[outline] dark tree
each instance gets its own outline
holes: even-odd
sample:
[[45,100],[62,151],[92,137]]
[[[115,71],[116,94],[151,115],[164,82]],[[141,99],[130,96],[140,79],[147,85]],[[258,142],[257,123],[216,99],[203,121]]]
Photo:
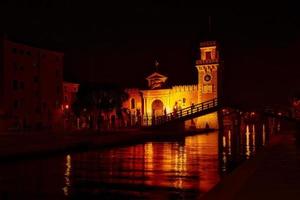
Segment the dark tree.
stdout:
[[118,85],[108,84],[85,83],[80,85],[79,91],[78,91],[76,100],[73,105],[73,111],[78,117],[84,109],[87,112],[92,115],[97,115],[103,113],[108,113],[116,109],[116,112],[119,113],[122,107],[122,103],[128,99],[128,95],[123,88],[119,87]]

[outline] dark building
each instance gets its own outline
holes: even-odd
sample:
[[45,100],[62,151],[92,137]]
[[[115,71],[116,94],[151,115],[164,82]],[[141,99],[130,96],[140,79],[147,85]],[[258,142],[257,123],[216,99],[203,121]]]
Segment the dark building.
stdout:
[[64,55],[63,53],[37,48],[22,44],[10,41],[6,39],[0,39],[0,101],[1,129],[4,130],[12,128],[28,128],[57,127],[60,125],[62,114],[61,105],[62,107],[63,93],[63,71]]

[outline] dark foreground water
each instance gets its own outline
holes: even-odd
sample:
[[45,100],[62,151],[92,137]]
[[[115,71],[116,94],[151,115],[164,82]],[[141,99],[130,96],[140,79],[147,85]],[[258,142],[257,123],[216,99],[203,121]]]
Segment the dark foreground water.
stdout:
[[72,154],[41,159],[10,163],[0,163],[0,199],[54,199],[140,199],[194,199],[199,197],[217,184],[223,175],[231,171],[242,161],[251,157],[257,149],[267,143],[271,130],[263,124],[256,124],[236,128],[232,126],[226,127],[222,133],[216,132],[167,141],[153,142],[126,147]]

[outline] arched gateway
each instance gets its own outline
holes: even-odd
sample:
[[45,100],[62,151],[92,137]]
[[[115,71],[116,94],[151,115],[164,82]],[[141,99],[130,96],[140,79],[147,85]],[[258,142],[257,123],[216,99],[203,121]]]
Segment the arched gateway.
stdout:
[[162,101],[157,99],[158,100],[154,100],[152,103],[152,110],[153,114],[155,117],[160,116],[164,114],[163,107],[163,103]]

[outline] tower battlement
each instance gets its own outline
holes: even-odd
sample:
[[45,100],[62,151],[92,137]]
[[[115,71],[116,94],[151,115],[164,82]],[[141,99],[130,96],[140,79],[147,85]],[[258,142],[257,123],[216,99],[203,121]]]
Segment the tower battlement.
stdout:
[[217,44],[217,42],[215,41],[203,41],[205,42],[200,42],[200,47],[205,47],[216,46]]
[[198,89],[198,85],[175,85],[177,86],[173,86],[172,89],[174,92],[182,92],[197,91]]

